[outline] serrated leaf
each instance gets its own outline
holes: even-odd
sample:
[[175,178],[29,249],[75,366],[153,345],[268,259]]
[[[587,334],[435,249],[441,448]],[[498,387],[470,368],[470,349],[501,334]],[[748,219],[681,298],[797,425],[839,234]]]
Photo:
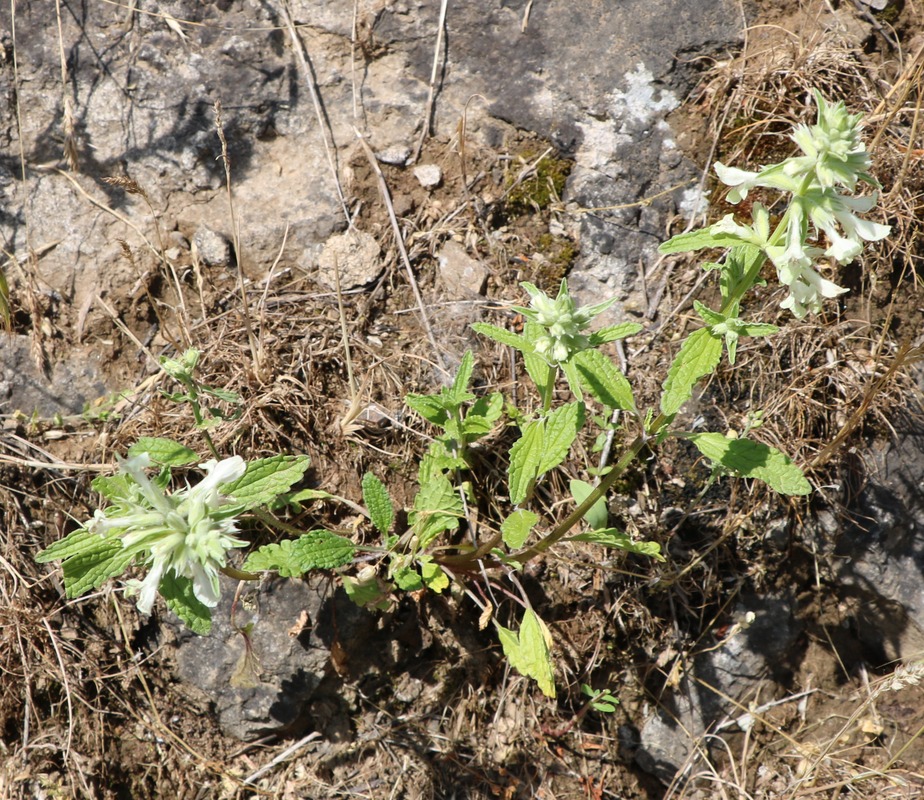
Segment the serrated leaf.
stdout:
[[603,545],[654,558],[659,561],[665,560],[661,554],[659,543],[646,541],[640,542],[632,540],[628,535],[614,528],[604,528],[566,537],[565,541],[579,541]]
[[300,481],[311,463],[308,456],[278,455],[248,463],[245,473],[238,479],[222,487],[222,494],[232,498],[246,509],[268,504],[278,496],[289,490],[291,486]]
[[605,343],[622,339],[635,334],[643,329],[643,325],[633,322],[628,322],[603,328],[589,335],[590,346],[595,347]]
[[362,489],[364,502],[374,526],[382,535],[387,534],[391,527],[394,517],[394,509],[387,490],[383,482],[372,473],[366,472],[362,480]]
[[[591,528],[605,528],[609,519],[609,514],[605,497],[601,497],[598,501],[595,502],[584,516],[584,519]],[[569,484],[570,490],[575,501],[578,506],[591,494],[594,489],[592,485],[584,481],[577,479],[572,479]]]
[[524,676],[534,679],[544,694],[551,698],[557,697],[554,682],[554,667],[551,656],[552,639],[547,627],[532,609],[527,609],[520,627],[520,631],[516,633],[497,624],[498,634],[504,652],[513,667]]
[[240,394],[229,390],[210,387],[201,385],[198,387],[200,392],[232,404],[238,404],[242,402]]
[[527,322],[524,327],[524,338],[527,343],[527,349],[522,350],[525,366],[528,374],[536,386],[540,396],[544,396],[549,382],[555,379],[556,371],[541,357],[535,353],[534,344],[539,338],[546,335],[545,329],[536,323]]
[[422,484],[414,502],[414,508],[409,515],[409,521],[423,548],[427,546],[432,540],[445,531],[456,529],[463,514],[462,499],[444,474],[433,475],[426,484]]
[[514,550],[521,548],[528,538],[532,529],[540,519],[537,514],[525,509],[521,509],[514,512],[504,520],[501,526],[502,537],[505,544],[510,548]]
[[474,415],[482,417],[490,423],[497,421],[503,412],[504,399],[502,392],[494,392],[486,397],[479,398],[472,406],[468,415]]
[[695,251],[706,248],[726,249],[740,245],[745,242],[737,235],[721,232],[712,232],[711,227],[680,234],[673,237],[659,246],[658,251],[662,254],[671,254]]
[[711,373],[721,360],[723,339],[712,334],[707,327],[694,332],[686,339],[671,366],[664,385],[660,405],[662,413],[666,416],[674,416],[692,395],[693,388],[701,378]]
[[313,569],[331,569],[348,563],[354,558],[355,548],[350,540],[329,531],[319,529],[309,532],[294,540],[285,540],[263,546],[249,555],[243,566],[244,571],[258,571],[273,570],[283,577],[296,577],[304,574]]
[[521,352],[530,348],[524,337],[513,332],[497,326],[485,323],[475,323],[470,327],[478,333],[502,344],[513,347]]
[[137,485],[127,474],[121,473],[109,476],[99,476],[94,479],[91,484],[93,490],[105,497],[111,501],[121,500],[132,496],[135,492]]
[[719,433],[688,434],[687,436],[701,453],[713,462],[721,465],[742,476],[761,480],[779,493],[787,495],[805,495],[811,493],[811,487],[800,468],[792,462],[790,458],[776,448],[748,439],[730,439]]
[[200,457],[191,449],[171,439],[155,437],[140,437],[128,450],[129,456],[136,456],[146,452],[152,461],[156,464],[174,467],[187,465],[199,461]]
[[636,409],[631,387],[626,378],[609,358],[598,350],[586,350],[577,354],[573,359],[582,385],[592,396],[605,406],[630,411]]
[[463,356],[459,365],[455,378],[451,387],[447,393],[447,397],[453,401],[457,406],[471,398],[468,389],[474,367],[474,357],[471,350],[467,350]]
[[159,586],[159,591],[169,609],[193,632],[200,635],[207,635],[211,629],[211,611],[195,596],[192,581],[185,577],[175,575],[172,570],[167,570]]
[[[62,560],[73,557],[82,553],[97,550],[100,542],[106,538],[98,533],[94,533],[83,528],[79,528],[71,533],[63,539],[55,542],[47,548],[39,552],[34,558],[37,563],[45,563]],[[121,549],[121,540],[113,538]]]
[[125,549],[120,538],[99,536],[98,541],[92,549],[85,549],[63,561],[62,568],[65,588],[67,597],[72,598],[78,597],[91,590],[99,588],[106,580],[121,575],[129,566],[137,554],[137,550]]
[[411,393],[405,396],[404,401],[407,406],[418,413],[422,417],[429,422],[442,428],[449,417],[449,414],[442,399],[438,396],[432,395],[423,395]]
[[430,557],[425,556],[420,559],[420,567],[422,579],[427,588],[436,593],[440,593],[449,586],[450,582],[448,577],[439,565],[433,562]]
[[509,475],[509,490],[511,503],[518,504],[525,500],[531,491],[538,474],[538,468],[543,456],[544,420],[536,420],[525,424],[521,436],[513,445],[510,452]]
[[557,408],[545,417],[545,426],[542,444],[542,453],[537,470],[537,474],[541,475],[560,464],[567,456],[574,441],[584,422],[585,414],[583,403],[575,401]]

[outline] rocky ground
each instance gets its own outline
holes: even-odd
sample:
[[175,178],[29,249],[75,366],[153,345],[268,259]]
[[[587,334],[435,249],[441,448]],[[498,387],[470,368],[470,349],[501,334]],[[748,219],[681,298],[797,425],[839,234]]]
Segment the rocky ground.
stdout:
[[[2,340],[0,502],[0,797],[708,798],[917,797],[923,791],[924,615],[919,374],[924,176],[920,116],[924,13],[919,3],[625,0],[615,3],[253,2],[249,1],[132,3],[24,3],[0,11],[0,227],[12,312],[11,333]],[[170,401],[158,357],[201,348],[201,381],[240,396],[210,433],[222,455],[309,454],[308,485],[359,503],[364,471],[385,478],[397,503],[408,505],[429,429],[403,406],[404,395],[442,385],[468,347],[477,352],[477,390],[498,389],[523,401],[522,368],[469,329],[476,320],[515,328],[522,279],[553,292],[564,275],[584,303],[617,296],[609,321],[642,321],[645,333],[615,352],[642,403],[654,404],[673,348],[694,321],[690,301],[716,291],[695,261],[657,255],[669,235],[730,212],[708,169],[717,158],[749,168],[789,154],[786,130],[812,116],[811,87],[863,114],[892,238],[837,277],[852,293],[825,317],[797,322],[779,313],[780,290],[768,284],[755,314],[785,328],[765,346],[742,349],[737,371],[723,371],[683,413],[715,430],[740,429],[752,407],[767,412],[760,436],[804,465],[816,489],[811,501],[785,502],[732,479],[699,496],[709,470],[676,444],[629,475],[609,512],[629,531],[661,543],[668,561],[610,559],[577,545],[524,571],[524,588],[553,630],[558,699],[550,700],[510,668],[465,595],[408,595],[380,614],[353,606],[333,574],[269,581],[245,591],[229,579],[209,637],[189,635],[164,608],[146,618],[113,587],[78,601],[65,599],[59,573],[33,556],[91,516],[98,500],[89,484],[140,436],[172,436],[205,454],[187,408]],[[288,523],[349,529],[353,519],[334,502],[291,511]],[[482,489],[491,491],[509,441],[497,430],[480,451]],[[553,517],[569,477],[591,462],[590,443],[550,483],[546,509]],[[621,702],[611,714],[588,708],[581,683],[611,690]],[[250,639],[240,636],[239,612],[255,623]],[[343,321],[352,353],[352,381],[342,341]]]

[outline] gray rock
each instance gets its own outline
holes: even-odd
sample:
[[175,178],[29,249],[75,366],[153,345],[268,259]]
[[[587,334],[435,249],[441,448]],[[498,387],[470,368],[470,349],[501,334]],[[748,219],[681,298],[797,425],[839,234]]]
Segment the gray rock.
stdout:
[[795,642],[802,628],[793,616],[790,602],[780,597],[744,597],[734,613],[739,624],[753,614],[753,621],[717,648],[697,655],[688,674],[684,675],[677,690],[666,695],[662,700],[661,706],[643,726],[634,758],[641,768],[669,784],[678,772],[692,767],[698,760],[698,747],[709,747],[702,742],[703,733],[725,716],[738,717],[742,711],[731,700],[745,706],[765,681],[785,682],[787,670],[796,663]]
[[325,245],[318,260],[318,280],[331,289],[336,289],[338,271],[340,287],[342,291],[366,285],[377,279],[382,270],[382,264],[379,258],[380,248],[374,237],[362,231],[351,229],[345,233],[332,236]]
[[[298,735],[311,723],[307,706],[323,680],[332,673],[331,647],[339,648],[340,655],[362,660],[361,647],[375,622],[369,614],[355,607],[343,594],[332,591],[330,580],[322,577],[311,580],[275,579],[262,586],[248,586],[232,616],[232,607],[238,583],[222,576],[222,600],[213,613],[212,631],[206,636],[197,636],[182,628],[176,655],[178,677],[202,691],[210,700],[224,734],[246,741],[271,733]],[[249,650],[240,629],[253,622]],[[171,628],[179,624],[173,619]]]
[[82,413],[86,404],[105,395],[107,391],[100,368],[99,355],[89,348],[73,350],[67,360],[50,360],[47,372],[40,369],[32,355],[30,336],[0,334],[0,413],[7,414],[18,411],[30,416],[35,413],[42,417],[51,417],[56,414],[69,415]]
[[484,290],[487,278],[487,271],[483,265],[468,255],[463,245],[453,240],[448,240],[442,246],[438,255],[439,274],[444,285],[448,291],[453,297],[462,298],[481,294]]
[[201,225],[193,237],[192,246],[193,258],[198,258],[200,262],[207,266],[214,267],[225,267],[231,265],[232,249],[231,242],[222,234],[205,225]]
[[442,172],[439,166],[432,164],[422,164],[414,167],[413,172],[415,177],[422,187],[429,189],[439,186],[442,180]]

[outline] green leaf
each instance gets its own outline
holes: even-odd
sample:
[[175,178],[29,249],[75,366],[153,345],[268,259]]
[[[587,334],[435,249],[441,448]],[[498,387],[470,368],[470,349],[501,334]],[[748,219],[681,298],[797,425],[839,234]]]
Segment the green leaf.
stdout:
[[[81,528],[72,532],[65,538],[54,543],[47,548],[39,552],[35,557],[36,563],[46,563],[68,559],[86,552],[92,552],[98,549],[100,542],[106,540],[105,536]],[[113,541],[121,548],[122,544],[120,539],[112,537]]]
[[442,428],[449,417],[449,413],[443,400],[437,395],[423,395],[411,393],[405,396],[404,400],[406,405],[419,414],[429,422]]
[[414,567],[406,565],[393,570],[392,578],[398,588],[404,591],[417,591],[423,588],[424,584],[420,574]]
[[200,392],[230,403],[237,404],[242,403],[242,398],[238,393],[228,390],[199,385],[198,388]]
[[97,541],[92,548],[85,548],[79,553],[64,560],[62,564],[64,583],[67,597],[72,598],[78,597],[93,589],[98,589],[106,580],[121,575],[129,566],[137,554],[138,550],[125,548],[120,537],[106,537],[97,535]]
[[494,392],[486,397],[479,398],[472,406],[469,413],[469,416],[473,415],[482,417],[490,423],[496,422],[500,417],[503,411],[504,400],[502,392]]
[[515,511],[501,524],[501,530],[504,543],[510,548],[514,550],[521,548],[528,538],[532,529],[540,519],[537,514],[525,509]]
[[496,623],[499,637],[504,652],[513,667],[524,676],[535,680],[544,694],[555,699],[554,670],[551,654],[552,639],[548,628],[532,609],[526,609],[518,634]]
[[586,350],[577,354],[573,359],[583,387],[602,404],[610,408],[634,411],[635,405],[631,387],[626,378],[606,355],[597,350]]
[[271,503],[276,497],[286,492],[296,483],[301,480],[310,463],[309,456],[278,455],[248,463],[245,474],[222,488],[222,494],[232,498],[247,509]]
[[598,712],[609,713],[614,712],[620,700],[607,689],[596,691],[587,684],[582,684],[581,689],[582,693],[591,699],[590,703],[592,708]]
[[[609,519],[609,514],[605,497],[602,497],[592,505],[588,512],[584,515],[584,519],[591,528],[605,528]],[[578,506],[593,492],[594,488],[590,483],[577,479],[572,479],[569,484],[570,490],[575,501]]]
[[643,325],[633,322],[628,322],[603,328],[589,335],[590,346],[595,347],[605,343],[625,338],[635,334],[643,329]]
[[136,493],[137,485],[129,475],[122,473],[118,473],[111,476],[98,476],[91,483],[92,489],[111,501],[121,500],[132,497]]
[[677,235],[661,245],[657,250],[662,254],[671,254],[695,251],[706,248],[718,248],[722,249],[734,247],[742,244],[744,240],[733,234],[719,232],[713,233],[710,227]]
[[543,458],[544,420],[535,420],[524,425],[521,437],[513,445],[510,452],[509,477],[509,484],[510,502],[516,505],[524,501],[530,493],[538,474],[538,467]]
[[343,576],[342,580],[345,591],[352,602],[362,608],[374,608],[381,611],[387,610],[390,605],[386,590],[376,576],[365,579],[353,578],[349,576]]
[[154,463],[171,467],[182,466],[199,461],[200,457],[192,450],[177,442],[167,438],[141,437],[128,450],[129,456],[136,456],[146,452]]
[[713,371],[721,359],[723,339],[712,334],[707,327],[693,332],[684,342],[670,368],[667,379],[663,385],[663,392],[660,405],[662,413],[666,416],[673,416],[692,395],[693,388],[700,379]]
[[485,323],[474,323],[471,327],[478,333],[502,344],[507,345],[523,352],[531,348],[524,337],[500,327]]
[[431,557],[427,556],[423,556],[420,560],[421,577],[424,583],[433,592],[440,593],[449,586],[450,582],[448,577],[439,565],[433,562]]
[[569,387],[577,400],[583,403],[584,397],[581,385],[581,376],[577,368],[575,357],[572,358],[559,364],[565,375]]
[[603,545],[654,558],[659,561],[665,560],[660,551],[660,545],[655,542],[640,542],[634,541],[626,534],[614,528],[606,528],[587,532],[568,537],[564,540],[574,542],[579,541]]
[[297,577],[313,569],[331,569],[348,563],[354,558],[355,548],[350,540],[329,531],[319,529],[309,532],[294,540],[287,540],[266,545],[251,553],[245,561],[243,567],[244,571],[256,571],[273,570],[283,577]]
[[462,498],[445,475],[436,474],[427,483],[423,484],[414,501],[414,508],[409,515],[409,521],[423,548],[444,531],[456,529],[463,514]]
[[205,635],[209,633],[211,628],[211,611],[194,594],[192,581],[186,577],[176,576],[173,570],[167,570],[159,586],[159,591],[169,609],[193,632],[200,635]]
[[370,516],[371,520],[376,529],[382,534],[387,534],[391,527],[394,517],[394,509],[387,490],[383,482],[372,473],[368,472],[363,475],[362,484],[363,499]]
[[528,345],[528,349],[523,350],[524,364],[529,375],[536,386],[540,396],[544,396],[549,382],[555,379],[556,370],[552,369],[546,361],[534,352],[534,344],[538,339],[546,334],[545,329],[536,323],[528,322],[524,325],[524,337]]
[[471,396],[468,391],[469,384],[472,376],[474,365],[474,357],[471,350],[467,350],[461,361],[455,378],[451,387],[447,393],[447,397],[453,401],[457,407],[468,400]]
[[811,487],[800,468],[793,463],[790,458],[775,448],[749,439],[731,439],[719,433],[686,434],[703,455],[712,461],[742,476],[761,480],[779,493],[787,495],[808,495],[811,491]]
[[560,464],[566,457],[584,422],[585,416],[583,403],[577,401],[560,406],[546,416],[542,445],[542,452],[536,474],[541,475]]

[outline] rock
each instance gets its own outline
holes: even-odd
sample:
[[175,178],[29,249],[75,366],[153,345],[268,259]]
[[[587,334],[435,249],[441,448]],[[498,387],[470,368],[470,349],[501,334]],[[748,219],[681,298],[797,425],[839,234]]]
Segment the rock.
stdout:
[[231,243],[227,237],[207,226],[203,225],[196,231],[192,241],[192,250],[193,258],[210,267],[228,267],[231,263],[232,250]]
[[668,694],[662,701],[662,706],[643,726],[635,756],[639,767],[669,784],[679,771],[689,768],[698,761],[697,746],[703,746],[701,737],[714,724],[726,716],[739,717],[742,711],[728,697],[745,707],[765,681],[786,682],[787,672],[798,656],[792,651],[801,627],[793,617],[791,603],[783,598],[749,596],[744,598],[735,611],[736,623],[746,622],[753,614],[753,620],[716,649],[701,653],[694,659],[689,674],[684,675],[677,690]]
[[469,256],[461,244],[453,240],[449,240],[444,243],[439,252],[438,259],[439,270],[441,279],[448,292],[454,297],[465,298],[475,295],[480,295],[484,290],[487,278],[487,272],[483,265]]
[[439,166],[431,164],[423,164],[414,167],[413,172],[415,177],[422,187],[429,189],[439,186],[442,180],[442,172]]
[[379,259],[380,246],[373,236],[353,228],[345,233],[333,236],[325,244],[318,260],[318,277],[320,282],[335,291],[337,285],[337,272],[339,271],[340,288],[344,291],[366,285],[377,279],[383,269]]
[[410,160],[411,156],[411,148],[405,145],[397,145],[374,152],[377,160],[383,163],[396,166],[406,166]]
[[100,368],[100,356],[91,349],[71,350],[71,357],[65,361],[51,361],[46,375],[38,366],[32,356],[30,336],[1,334],[0,342],[0,413],[7,414],[18,411],[30,416],[34,413],[47,418],[59,414],[65,415],[80,414],[88,403],[106,394],[107,390]]
[[[361,651],[375,622],[371,615],[355,607],[342,591],[332,592],[330,581],[322,576],[313,580],[277,579],[244,592],[232,619],[232,607],[238,583],[222,576],[222,600],[214,611],[211,633],[200,637],[183,628],[178,634],[177,673],[182,680],[202,690],[212,703],[221,729],[226,735],[246,741],[271,733],[301,734],[309,723],[308,705],[316,689],[332,671],[331,647],[339,648],[343,658],[362,660]],[[244,636],[238,630],[251,622],[255,623],[250,634],[250,661]],[[180,625],[173,617],[168,624],[172,627]]]

